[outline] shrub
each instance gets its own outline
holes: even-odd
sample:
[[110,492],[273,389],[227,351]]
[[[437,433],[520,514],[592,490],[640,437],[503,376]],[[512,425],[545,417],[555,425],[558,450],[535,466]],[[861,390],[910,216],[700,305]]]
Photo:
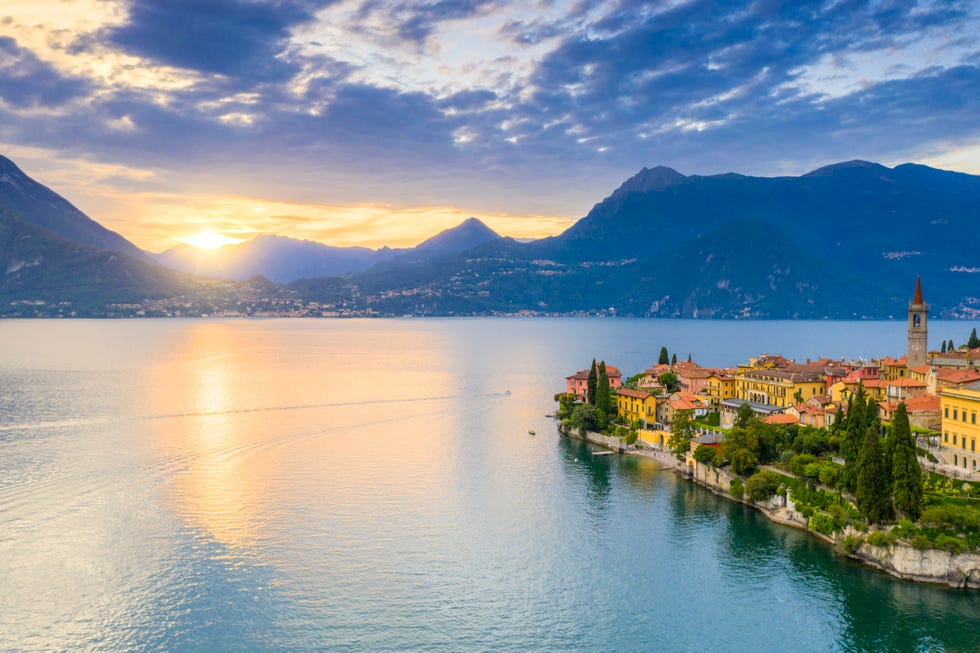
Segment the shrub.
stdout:
[[740,499],[744,496],[744,489],[742,481],[738,478],[734,478],[730,483],[730,492],[733,497]]
[[809,520],[814,514],[815,510],[812,506],[804,505],[799,510],[800,514],[806,519]]
[[751,476],[745,483],[745,491],[752,500],[759,501],[765,500],[773,496],[777,491],[780,485],[780,476],[771,471],[767,470],[763,470]]
[[925,535],[919,534],[913,537],[911,541],[911,545],[915,548],[919,550],[926,550],[932,547],[932,544],[928,538]]
[[858,535],[851,535],[844,538],[840,543],[840,548],[847,553],[851,553],[857,550],[863,542],[863,538]]
[[693,456],[696,461],[700,463],[709,465],[713,464],[716,456],[716,451],[711,447],[704,445],[700,445],[696,449]]
[[833,517],[825,513],[817,513],[810,518],[808,524],[810,528],[818,532],[828,535],[830,535],[839,528]]
[[835,487],[840,474],[840,466],[831,462],[826,462],[821,464],[819,475],[819,479],[821,483],[829,487]]
[[631,445],[635,444],[638,438],[638,434],[636,430],[629,429],[624,439],[627,445]]
[[817,458],[811,454],[799,454],[790,459],[787,465],[787,469],[793,474],[799,477],[804,477],[806,466],[816,462]]
[[780,455],[780,463],[785,465],[789,463],[789,462],[796,454],[796,452],[789,450],[783,450]]
[[869,544],[877,546],[886,546],[894,544],[896,540],[896,537],[893,533],[881,531],[873,531],[868,535],[866,540]]
[[961,538],[944,534],[939,534],[935,539],[935,547],[955,554],[964,552],[969,548],[966,542]]
[[809,464],[804,467],[804,476],[809,479],[819,479],[820,474],[823,468],[823,464],[819,462],[815,462]]
[[980,528],[980,511],[970,506],[962,505],[942,504],[928,507],[924,510],[920,519],[922,523],[941,525],[947,524],[965,528]]

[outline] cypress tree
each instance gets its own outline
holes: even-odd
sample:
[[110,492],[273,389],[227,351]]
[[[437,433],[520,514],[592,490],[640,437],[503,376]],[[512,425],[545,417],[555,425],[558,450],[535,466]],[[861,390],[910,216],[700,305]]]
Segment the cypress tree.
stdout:
[[596,401],[596,395],[598,378],[597,373],[597,368],[595,359],[593,359],[587,382],[587,395],[586,399],[589,404],[595,405]]
[[892,459],[892,490],[895,509],[914,521],[921,515],[923,496],[923,478],[916,451],[915,440],[911,432],[905,402],[900,402],[892,421],[893,454]]
[[971,349],[980,347],[980,338],[978,338],[976,328],[973,328],[967,344],[967,346]]
[[[689,352],[687,359],[687,362],[690,363],[692,362],[692,356]],[[974,332],[975,334],[975,331]]]
[[947,349],[947,345],[945,339],[942,343],[940,353],[946,353]]
[[609,378],[603,364],[600,372],[598,382],[596,408],[604,414],[608,416],[611,409],[611,398]]
[[863,385],[859,385],[857,393],[849,398],[847,413],[841,424],[841,433],[840,452],[845,461],[844,467],[841,474],[840,483],[843,488],[853,492],[856,486],[857,478],[858,460],[864,433],[867,427],[864,416],[866,406],[865,395]]
[[676,365],[677,361],[677,357],[675,352],[672,356],[671,361],[671,366]]
[[868,428],[865,433],[858,461],[857,485],[855,491],[858,510],[865,516],[869,523],[879,523],[891,516],[891,503],[890,490],[885,481],[882,454],[877,431],[873,428]]
[[668,351],[666,346],[662,346],[659,356],[658,360],[658,364],[662,365],[666,365],[670,362]]
[[955,351],[956,348],[954,344],[952,339],[949,339],[947,347],[947,351],[950,352]]

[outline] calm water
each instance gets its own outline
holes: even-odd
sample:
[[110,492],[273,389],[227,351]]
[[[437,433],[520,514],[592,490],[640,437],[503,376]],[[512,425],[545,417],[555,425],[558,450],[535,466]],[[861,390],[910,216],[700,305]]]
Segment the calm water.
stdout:
[[[901,354],[905,323],[749,322],[476,319],[363,321],[0,321],[0,645],[1,650],[680,651],[980,651],[980,594],[906,584],[835,557],[829,548],[630,457],[591,457],[588,447],[560,439],[545,416],[565,376],[599,356],[633,374],[654,361],[661,345],[708,365],[731,364],[765,351],[798,357]],[[932,339],[965,340],[975,323],[930,323]]]

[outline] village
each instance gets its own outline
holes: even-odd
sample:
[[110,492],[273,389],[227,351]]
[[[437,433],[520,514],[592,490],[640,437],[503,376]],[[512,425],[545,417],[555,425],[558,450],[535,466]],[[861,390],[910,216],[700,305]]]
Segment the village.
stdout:
[[[690,360],[668,362],[665,347],[657,364],[625,380],[617,366],[604,365],[619,423],[635,430],[638,442],[666,448],[678,413],[700,425],[700,433],[692,439],[692,450],[702,444],[719,449],[725,432],[734,426],[740,408],[747,406],[758,419],[768,424],[797,425],[830,430],[860,389],[874,401],[881,423],[890,423],[900,402],[904,404],[919,447],[932,455],[923,455],[923,466],[955,478],[977,478],[980,400],[980,343],[974,330],[969,340],[959,346],[943,342],[939,350],[926,350],[928,307],[923,302],[919,281],[909,310],[909,351],[899,358],[853,361],[822,359],[800,362],[765,353],[733,368],[705,368]],[[580,402],[586,402],[590,368],[566,377],[566,396]]]
[[621,370],[602,359],[566,378],[565,392],[556,396],[561,432],[610,449],[650,456],[712,490],[759,508],[775,521],[805,529],[839,546],[843,551],[901,577],[980,588],[980,474],[977,470],[980,402],[980,342],[974,329],[965,343],[943,342],[939,348],[927,348],[928,308],[918,279],[908,310],[908,350],[902,357],[852,361],[823,358],[801,362],[765,353],[731,368],[705,368],[691,359],[680,361],[663,346],[656,364],[625,379]]

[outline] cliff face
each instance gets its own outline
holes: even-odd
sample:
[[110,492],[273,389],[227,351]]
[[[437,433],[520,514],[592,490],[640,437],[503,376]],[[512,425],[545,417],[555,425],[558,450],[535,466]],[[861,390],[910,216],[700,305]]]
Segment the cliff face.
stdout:
[[974,553],[952,554],[948,552],[934,549],[920,550],[908,545],[898,544],[887,546],[876,546],[864,543],[852,556],[900,578],[920,581],[941,583],[953,587],[980,589],[980,554]]
[[[906,544],[879,546],[862,543],[858,549],[847,555],[902,579],[943,584],[952,587],[980,589],[980,553],[952,554],[946,551],[932,549],[920,550]],[[808,528],[807,520],[797,511],[792,500],[777,495],[764,502],[743,501],[759,510],[772,521],[804,530],[832,544],[836,544],[846,535],[863,535],[849,526],[845,531],[828,536]],[[692,480],[722,495],[735,500],[728,490],[733,477],[729,472],[694,462],[690,472]]]

